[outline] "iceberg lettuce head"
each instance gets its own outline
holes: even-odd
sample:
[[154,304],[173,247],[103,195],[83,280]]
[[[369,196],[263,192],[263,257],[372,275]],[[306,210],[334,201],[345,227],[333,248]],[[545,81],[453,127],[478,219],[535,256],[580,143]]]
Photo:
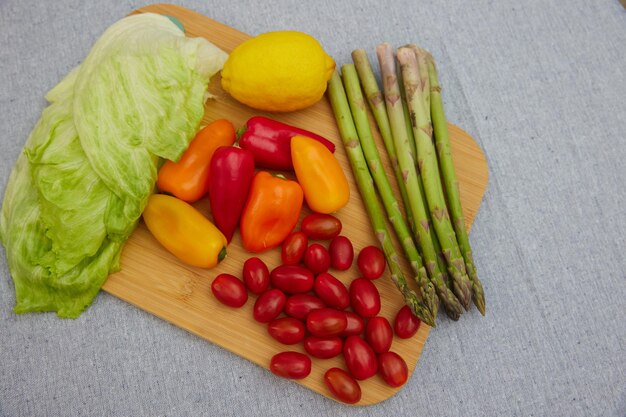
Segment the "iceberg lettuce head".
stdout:
[[124,18],[108,28],[95,44],[84,61],[45,96],[49,102],[32,132],[9,178],[0,215],[0,239],[5,246],[8,263],[15,286],[16,300],[15,312],[56,311],[60,317],[77,317],[90,304],[109,274],[119,269],[120,254],[124,244],[134,229],[149,196],[153,191],[160,159],[178,160],[197,130],[203,116],[209,80],[224,64],[227,54],[202,38],[188,38],[178,26],[165,16],[147,13]]

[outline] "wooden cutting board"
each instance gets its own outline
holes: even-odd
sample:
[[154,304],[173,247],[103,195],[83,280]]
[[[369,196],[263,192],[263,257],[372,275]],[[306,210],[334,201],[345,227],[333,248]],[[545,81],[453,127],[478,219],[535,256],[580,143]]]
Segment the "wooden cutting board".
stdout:
[[[244,251],[238,233],[229,246],[227,259],[214,269],[206,270],[188,266],[178,261],[157,243],[142,222],[127,243],[122,254],[121,271],[110,276],[104,286],[104,290],[138,307],[229,350],[265,368],[274,354],[286,350],[304,351],[301,345],[287,346],[281,345],[269,336],[265,327],[252,319],[252,308],[256,297],[251,297],[242,309],[232,309],[221,305],[211,294],[210,286],[214,277],[224,272],[240,276],[243,262],[251,255]],[[281,115],[266,115],[320,134],[337,144],[336,155],[348,176],[352,193],[348,205],[336,214],[344,224],[342,233],[352,240],[356,252],[367,245],[377,244],[353,178],[338,132],[329,102],[326,98],[314,106],[302,111]],[[449,126],[467,225],[470,226],[478,209],[487,184],[488,174],[485,158],[478,146],[467,133],[453,125]],[[181,20],[189,37],[202,36],[228,52],[250,36],[237,30],[179,6],[159,4],[138,9],[135,13],[151,12],[172,15]],[[216,97],[207,103],[204,124],[219,118],[225,118],[233,122],[235,126],[242,126],[249,117],[263,113],[247,107],[233,100],[221,89],[219,76],[215,76],[208,89]],[[416,335],[408,340],[394,339],[392,349],[405,359],[412,374],[429,332],[429,327],[423,324]],[[325,360],[314,359],[311,376],[297,382],[325,396],[331,395],[323,381],[323,374],[327,369],[337,366],[345,369],[342,357]],[[381,314],[391,321],[404,302],[386,274],[375,282],[383,300]],[[360,383],[363,395],[358,405],[374,404],[390,397],[399,390],[388,387],[378,375]],[[260,256],[271,269],[279,264],[280,258],[279,250],[272,250]],[[354,265],[349,271],[332,273],[347,284],[359,274]],[[196,204],[198,208],[209,216],[207,199]],[[260,380],[259,384],[271,383],[274,376],[268,373],[267,380]],[[404,266],[407,278],[411,276],[408,265]],[[447,320],[442,313],[439,320]],[[384,152],[379,139],[379,148]]]

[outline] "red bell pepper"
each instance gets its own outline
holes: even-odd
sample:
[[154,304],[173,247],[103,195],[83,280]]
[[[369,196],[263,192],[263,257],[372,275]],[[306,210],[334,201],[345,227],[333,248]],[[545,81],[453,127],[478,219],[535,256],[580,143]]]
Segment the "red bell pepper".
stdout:
[[330,141],[319,135],[275,120],[260,116],[256,116],[251,118],[246,122],[246,126],[240,130],[239,146],[252,152],[257,166],[277,170],[293,170],[293,166],[290,147],[292,137],[297,135],[309,137],[318,141],[328,148],[331,152],[335,152],[335,145]]
[[245,205],[254,174],[255,167],[252,153],[243,149],[228,146],[224,146],[217,149],[211,159],[209,181],[209,200],[215,224],[230,242],[237,226],[242,212]]

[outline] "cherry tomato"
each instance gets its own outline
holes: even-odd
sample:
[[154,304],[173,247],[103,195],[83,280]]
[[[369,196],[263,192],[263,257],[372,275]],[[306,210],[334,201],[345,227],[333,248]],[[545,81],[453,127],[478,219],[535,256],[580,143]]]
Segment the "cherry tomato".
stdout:
[[364,320],[357,314],[346,310],[347,325],[345,331],[340,335],[342,336],[359,335],[363,332],[364,328]]
[[311,359],[306,355],[302,353],[291,351],[287,351],[276,354],[271,358],[270,367],[271,372],[278,376],[291,379],[302,379],[308,376],[311,371]]
[[243,279],[248,289],[255,294],[259,294],[267,290],[269,286],[270,277],[269,270],[265,263],[257,257],[253,257],[245,260],[243,267]]
[[372,280],[379,278],[385,270],[386,264],[384,253],[376,246],[367,246],[360,251],[357,260],[357,266],[363,277]]
[[248,298],[247,292],[241,280],[232,275],[223,273],[217,276],[213,281],[211,285],[212,292],[219,301],[224,304],[231,307],[238,308],[244,305]]
[[288,345],[296,344],[304,339],[305,329],[304,324],[299,320],[289,317],[283,317],[272,320],[268,325],[268,332],[273,338],[281,343]]
[[283,265],[297,265],[302,260],[308,245],[308,237],[302,232],[293,232],[284,240],[281,249],[281,259]]
[[314,310],[326,307],[325,303],[322,300],[315,296],[307,294],[296,294],[289,297],[285,305],[285,313],[290,316],[300,320],[305,320],[309,313]]
[[345,329],[347,325],[347,320],[345,312],[330,308],[321,308],[310,312],[307,317],[306,324],[307,329],[313,336],[322,337],[327,337],[336,336],[342,333]]
[[340,354],[342,350],[343,343],[341,338],[336,336],[334,337],[323,338],[312,336],[310,336],[304,339],[304,347],[308,354],[317,358],[326,359],[334,357]]
[[328,273],[320,273],[315,280],[313,290],[328,306],[342,310],[349,306],[350,300],[348,291],[344,284],[332,275]]
[[253,316],[258,322],[267,323],[276,318],[281,313],[286,302],[286,296],[280,289],[270,289],[259,296],[256,301],[253,310]]
[[289,294],[309,292],[312,288],[314,283],[314,276],[311,271],[303,267],[295,265],[280,265],[272,270],[270,277],[273,286]]
[[349,404],[356,404],[361,398],[361,388],[357,381],[345,371],[339,368],[331,368],[324,374],[324,381],[334,397],[343,402]]
[[320,244],[315,243],[309,246],[306,250],[304,256],[304,265],[312,271],[317,274],[327,271],[330,266],[330,256],[328,251],[325,247]]
[[389,351],[393,338],[393,331],[389,322],[385,317],[377,316],[370,319],[366,325],[365,334],[365,338],[368,343],[375,353],[383,353]]
[[376,287],[370,280],[363,278],[358,278],[353,280],[349,290],[352,309],[361,316],[366,318],[375,316],[379,313],[381,305],[380,296]]
[[335,236],[330,243],[328,251],[330,255],[331,266],[335,269],[343,271],[349,269],[353,263],[354,251],[351,241],[346,236]]
[[395,332],[398,337],[403,339],[407,339],[413,336],[418,330],[421,322],[417,316],[413,313],[409,307],[405,305],[398,312],[395,318],[394,323],[394,328]]
[[343,353],[344,359],[347,367],[352,376],[358,380],[364,380],[376,374],[378,365],[375,353],[372,349],[363,339],[358,336],[350,336],[344,341]]
[[342,226],[341,221],[333,215],[318,213],[311,213],[302,220],[301,227],[301,231],[311,239],[320,240],[329,240],[337,236],[341,232]]
[[379,373],[385,382],[392,387],[398,387],[404,384],[408,378],[408,368],[406,363],[403,358],[396,353],[391,351],[383,353],[378,356],[378,361]]

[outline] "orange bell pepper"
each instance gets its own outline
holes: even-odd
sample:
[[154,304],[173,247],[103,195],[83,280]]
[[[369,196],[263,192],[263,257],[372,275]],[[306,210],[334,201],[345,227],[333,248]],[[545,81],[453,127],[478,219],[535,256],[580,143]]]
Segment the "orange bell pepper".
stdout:
[[191,205],[175,197],[162,194],[155,194],[150,196],[143,213],[144,222],[157,241],[163,245],[166,249],[182,261],[193,266],[205,268],[212,268],[225,258],[227,241],[219,229]]
[[350,192],[349,185],[345,174],[338,161],[327,147],[315,140],[304,136],[294,136],[291,141],[291,152],[294,168],[298,181],[302,187],[307,204],[315,212],[328,214],[337,211],[348,203]]
[[260,171],[254,177],[246,204],[240,222],[240,229],[244,248],[251,252],[258,253],[272,248],[280,244],[294,228],[298,221],[303,201],[303,190],[297,182],[282,177],[274,176],[265,171]]
[[208,193],[209,181],[210,161],[215,150],[222,146],[232,146],[236,138],[235,128],[229,120],[219,119],[209,124],[198,132],[178,162],[166,161],[160,169],[157,178],[157,186],[160,191],[171,194],[186,202],[193,203]]

